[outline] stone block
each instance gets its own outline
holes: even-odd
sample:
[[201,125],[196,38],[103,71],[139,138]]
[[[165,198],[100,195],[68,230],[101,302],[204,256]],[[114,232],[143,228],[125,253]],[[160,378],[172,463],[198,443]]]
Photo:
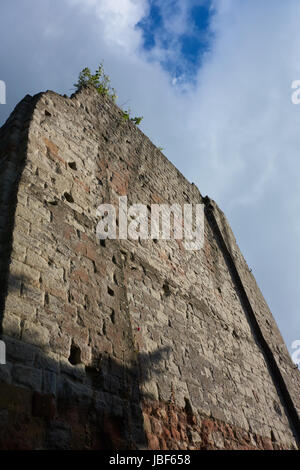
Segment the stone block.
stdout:
[[36,391],[41,391],[42,385],[42,372],[39,370],[31,367],[21,366],[13,366],[12,372],[12,376],[14,383],[24,386]]
[[44,370],[43,373],[43,386],[42,388],[44,393],[54,395],[56,395],[56,391],[57,375],[53,372],[48,370]]
[[14,339],[4,336],[3,338],[5,342],[6,346],[6,352],[7,360],[13,363],[20,363],[26,365],[33,365],[35,357],[37,350],[35,347],[18,340]]
[[47,348],[49,346],[50,336],[49,331],[44,327],[38,324],[29,321],[25,321],[24,326],[22,332],[22,339],[23,341],[34,345],[39,347],[43,349]]

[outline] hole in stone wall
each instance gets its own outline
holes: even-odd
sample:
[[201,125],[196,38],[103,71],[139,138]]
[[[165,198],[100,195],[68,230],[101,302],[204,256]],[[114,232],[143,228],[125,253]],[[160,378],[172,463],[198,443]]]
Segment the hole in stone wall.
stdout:
[[89,298],[86,294],[84,297],[84,306],[83,304],[84,310],[87,310],[90,306]]
[[108,288],[108,293],[110,296],[114,296],[114,292],[109,286]]
[[118,284],[118,282],[116,274],[114,272],[113,279],[114,282],[117,286]]
[[105,247],[106,245],[105,239],[100,239],[100,246]]
[[59,163],[56,163],[55,167],[55,171],[57,174],[61,174],[62,173]]
[[112,308],[112,312],[110,316],[112,323],[115,324],[115,312]]
[[70,193],[65,192],[64,195],[65,198],[67,202],[72,203],[74,203],[74,200]]
[[163,290],[165,295],[168,296],[172,295],[171,294],[170,287],[169,288],[169,283],[166,281],[163,286]]
[[69,362],[73,365],[77,365],[81,363],[81,351],[79,347],[73,343],[72,343],[70,351]]
[[185,397],[184,399],[185,401],[185,412],[188,414],[193,414],[193,410],[189,399]]
[[48,116],[52,116],[52,114],[47,110],[45,110],[45,115]]
[[68,165],[71,169],[76,171],[77,169],[76,163],[74,162],[68,162]]
[[234,338],[238,339],[239,337],[238,332],[237,334],[236,330],[233,330],[232,334]]

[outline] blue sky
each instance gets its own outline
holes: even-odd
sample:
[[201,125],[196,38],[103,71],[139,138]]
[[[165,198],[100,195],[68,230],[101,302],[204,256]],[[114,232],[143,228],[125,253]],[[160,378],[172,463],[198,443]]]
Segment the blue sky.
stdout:
[[137,23],[136,27],[142,30],[142,46],[151,56],[151,51],[157,46],[162,48],[166,54],[166,58],[163,58],[160,62],[163,68],[170,74],[173,79],[184,77],[184,80],[193,82],[197,75],[198,70],[201,65],[201,61],[203,54],[209,50],[211,36],[210,27],[211,16],[213,13],[212,3],[206,0],[194,1],[187,1],[185,5],[186,13],[186,21],[189,27],[182,30],[174,31],[167,27],[165,11],[167,2],[169,8],[167,12],[167,24],[181,14],[180,1],[174,0],[163,2],[159,0],[149,0],[147,14]]
[[268,303],[289,348],[294,340],[300,339],[300,250],[299,246],[300,232],[299,152],[300,146],[300,106],[291,104],[291,82],[300,78],[300,9],[299,0],[210,0],[61,0],[54,5],[53,0],[13,0],[0,3],[0,80],[5,80],[7,87],[7,105],[0,105],[0,123],[4,122],[16,104],[26,95],[50,89],[63,94],[72,92],[80,70],[87,66],[94,71],[102,60],[118,95],[118,104],[131,110],[133,115],[144,115],[141,128],[189,180],[197,185],[202,193],[215,199],[227,216],[242,251]]

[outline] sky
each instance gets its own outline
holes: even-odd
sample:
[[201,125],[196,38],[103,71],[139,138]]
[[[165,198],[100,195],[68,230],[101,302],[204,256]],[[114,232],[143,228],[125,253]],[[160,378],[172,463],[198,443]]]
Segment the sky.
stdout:
[[0,126],[16,105],[26,94],[33,94],[50,89],[62,94],[72,94],[80,70],[88,66],[93,72],[102,61],[118,96],[117,104],[144,118],[140,127],[189,181],[195,183],[203,195],[208,195],[216,201],[228,218],[241,250],[267,301],[290,351],[293,342],[300,339],[300,246],[300,196],[299,185],[300,163],[300,106],[291,102],[291,82],[300,79],[300,0],[21,0],[2,0],[0,6],[0,80],[5,81],[7,89],[6,105],[0,103]]

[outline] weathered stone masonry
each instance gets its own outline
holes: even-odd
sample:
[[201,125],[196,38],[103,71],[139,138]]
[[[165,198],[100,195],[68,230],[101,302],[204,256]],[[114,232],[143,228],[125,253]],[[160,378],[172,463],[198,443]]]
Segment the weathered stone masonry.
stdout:
[[[211,449],[219,448],[266,449],[296,448],[299,440],[300,380],[273,318],[239,249],[225,217],[213,201],[203,198],[196,187],[188,182],[136,126],[123,120],[121,110],[107,98],[99,96],[94,90],[85,89],[68,99],[49,91],[23,100],[0,131],[0,272],[1,334],[7,346],[7,364],[0,367],[0,448],[9,449],[102,449],[106,448]],[[179,240],[159,241],[106,240],[100,243],[95,236],[97,222],[96,209],[101,203],[117,203],[120,195],[128,195],[128,204],[141,203],[206,203],[205,248],[197,252],[186,251]]]

